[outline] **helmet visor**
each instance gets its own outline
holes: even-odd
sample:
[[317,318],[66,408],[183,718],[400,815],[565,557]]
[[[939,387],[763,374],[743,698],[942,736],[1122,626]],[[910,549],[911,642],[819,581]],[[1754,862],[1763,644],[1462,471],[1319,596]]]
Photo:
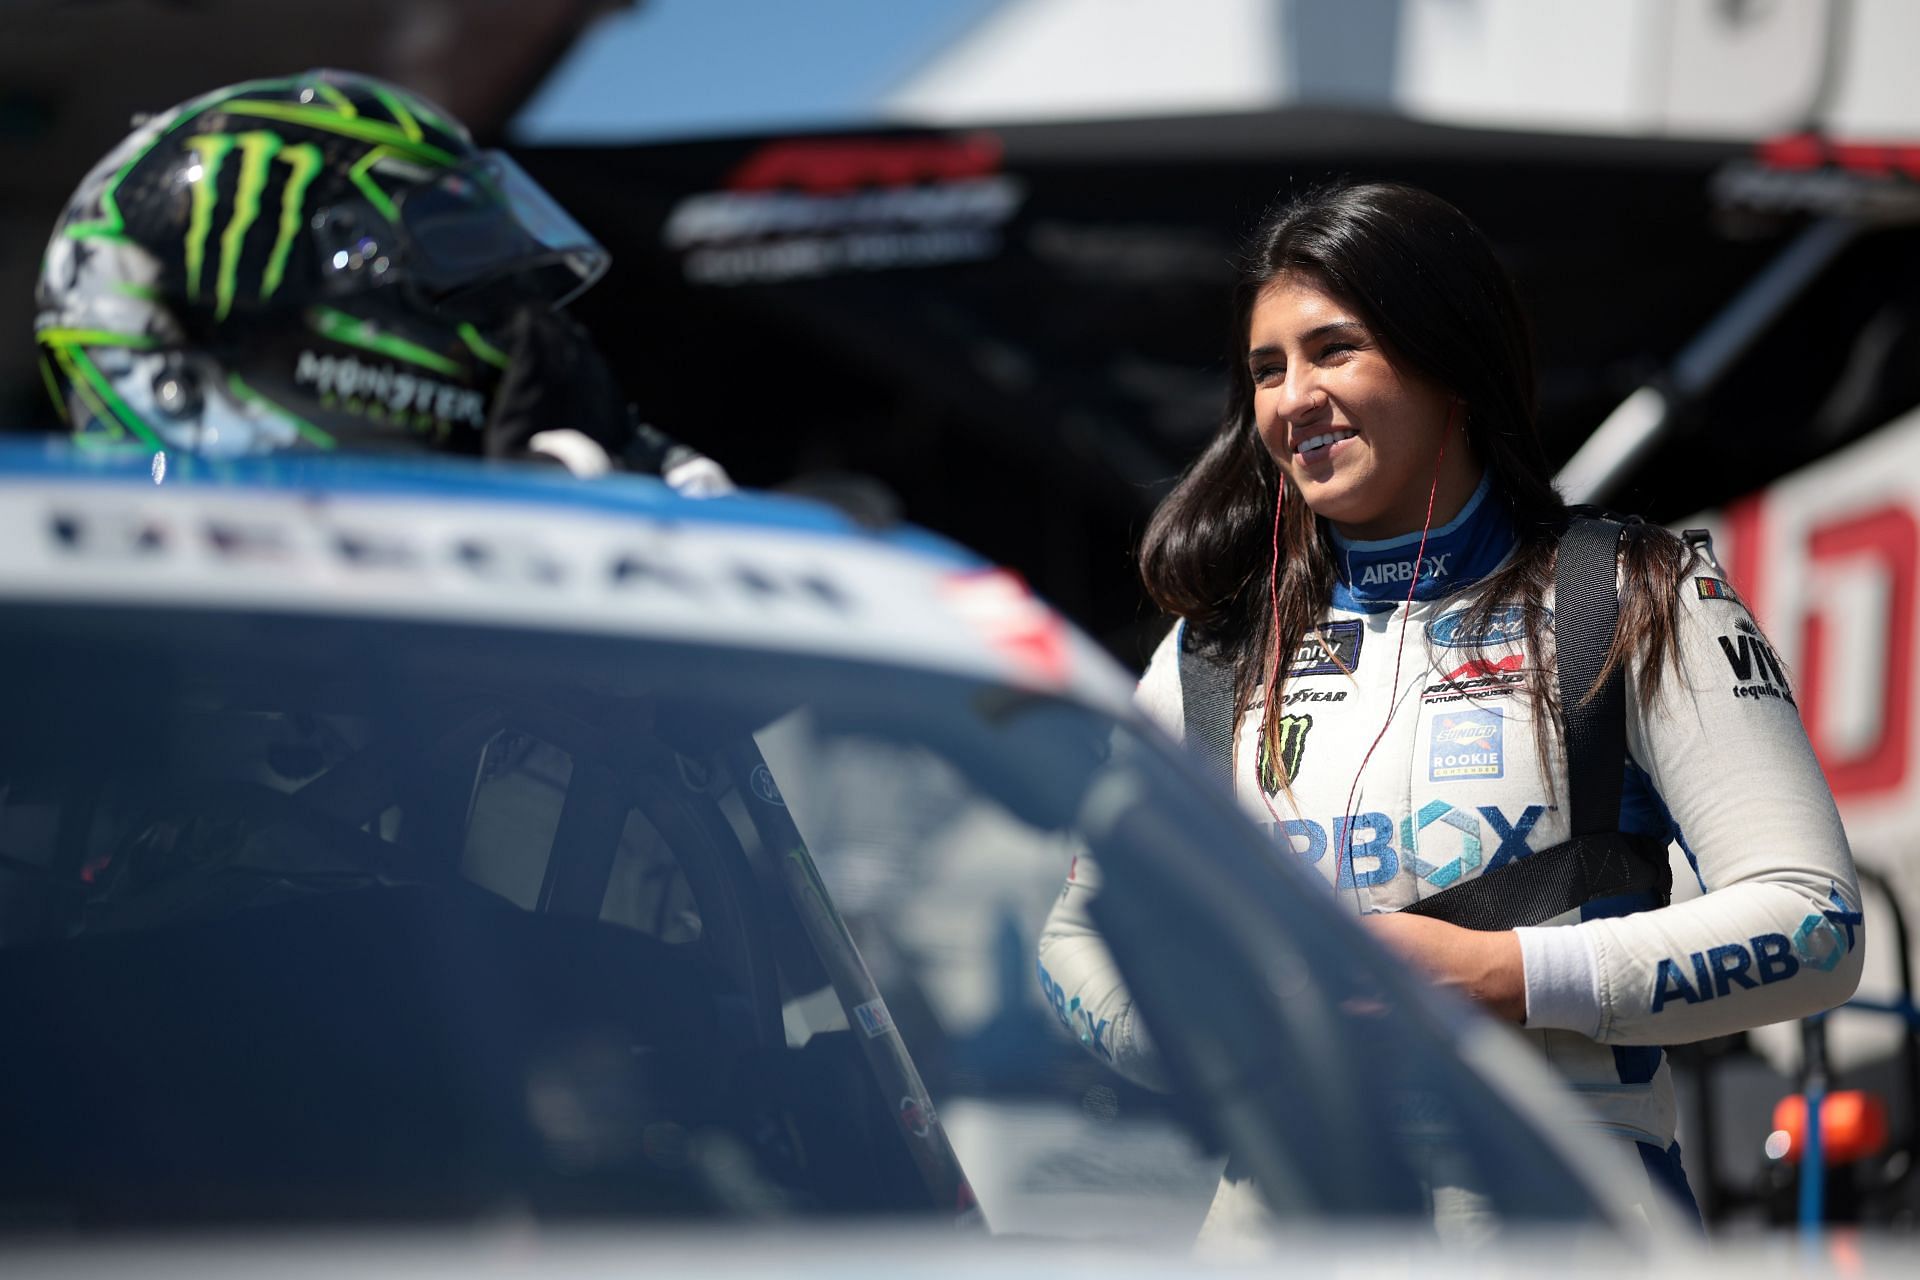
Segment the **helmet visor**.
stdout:
[[396,202],[400,228],[405,238],[407,271],[414,282],[438,300],[455,300],[510,280],[561,307],[599,279],[609,267],[610,254],[505,153],[490,151],[402,192]]

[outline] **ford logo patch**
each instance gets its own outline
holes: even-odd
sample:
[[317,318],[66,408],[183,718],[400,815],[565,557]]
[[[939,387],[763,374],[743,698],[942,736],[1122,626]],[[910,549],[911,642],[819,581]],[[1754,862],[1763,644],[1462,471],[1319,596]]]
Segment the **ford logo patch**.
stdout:
[[[1523,606],[1511,605],[1494,609],[1486,627],[1479,631],[1469,631],[1466,626],[1470,611],[1462,610],[1444,614],[1428,624],[1427,631],[1432,644],[1444,648],[1476,648],[1509,645],[1522,642],[1526,635],[1526,610]],[[1550,614],[1543,612],[1542,625],[1549,625]]]

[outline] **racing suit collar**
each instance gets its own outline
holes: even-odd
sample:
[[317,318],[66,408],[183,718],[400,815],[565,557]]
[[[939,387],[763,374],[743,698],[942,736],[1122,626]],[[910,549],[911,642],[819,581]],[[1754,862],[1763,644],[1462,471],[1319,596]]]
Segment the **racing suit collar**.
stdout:
[[[1421,534],[1416,532],[1383,541],[1351,540],[1328,528],[1335,550],[1337,576],[1332,598],[1334,608],[1376,613],[1406,601],[1411,581],[1415,601],[1442,598],[1486,576],[1502,562],[1516,543],[1516,534],[1504,501],[1491,500],[1492,476],[1488,471],[1458,516],[1427,533],[1425,552],[1420,553]],[[1416,553],[1421,555],[1417,578],[1414,582]]]

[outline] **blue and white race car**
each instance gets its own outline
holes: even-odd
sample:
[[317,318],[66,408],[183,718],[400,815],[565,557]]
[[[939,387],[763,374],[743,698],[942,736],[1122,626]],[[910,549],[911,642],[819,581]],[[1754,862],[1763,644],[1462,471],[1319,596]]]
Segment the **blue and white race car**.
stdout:
[[[1133,711],[1127,675],[1011,577],[925,533],[865,531],[824,508],[761,496],[690,501],[638,477],[594,481],[475,465],[311,459],[155,467],[35,444],[0,453],[0,1103],[0,1220],[8,1229],[450,1223],[904,1214],[952,1222],[981,1216],[928,1091],[816,868],[854,845],[961,883],[968,858],[1025,859],[1056,886],[1075,850],[1095,854],[1109,877],[1104,925],[1176,1083],[1169,1111],[1200,1151],[1231,1151],[1283,1220],[1422,1219],[1422,1171],[1438,1158],[1472,1179],[1497,1223],[1620,1226],[1604,1183],[1548,1118],[1560,1096],[1497,1031],[1406,977]],[[1097,1060],[1099,1034],[1057,1011]]]

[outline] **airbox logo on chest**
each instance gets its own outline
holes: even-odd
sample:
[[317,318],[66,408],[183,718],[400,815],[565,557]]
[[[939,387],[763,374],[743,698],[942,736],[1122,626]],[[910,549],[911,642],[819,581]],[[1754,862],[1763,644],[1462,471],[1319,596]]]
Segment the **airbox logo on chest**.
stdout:
[[1503,777],[1503,719],[1498,708],[1480,708],[1472,710],[1436,715],[1432,723],[1430,742],[1430,781]]

